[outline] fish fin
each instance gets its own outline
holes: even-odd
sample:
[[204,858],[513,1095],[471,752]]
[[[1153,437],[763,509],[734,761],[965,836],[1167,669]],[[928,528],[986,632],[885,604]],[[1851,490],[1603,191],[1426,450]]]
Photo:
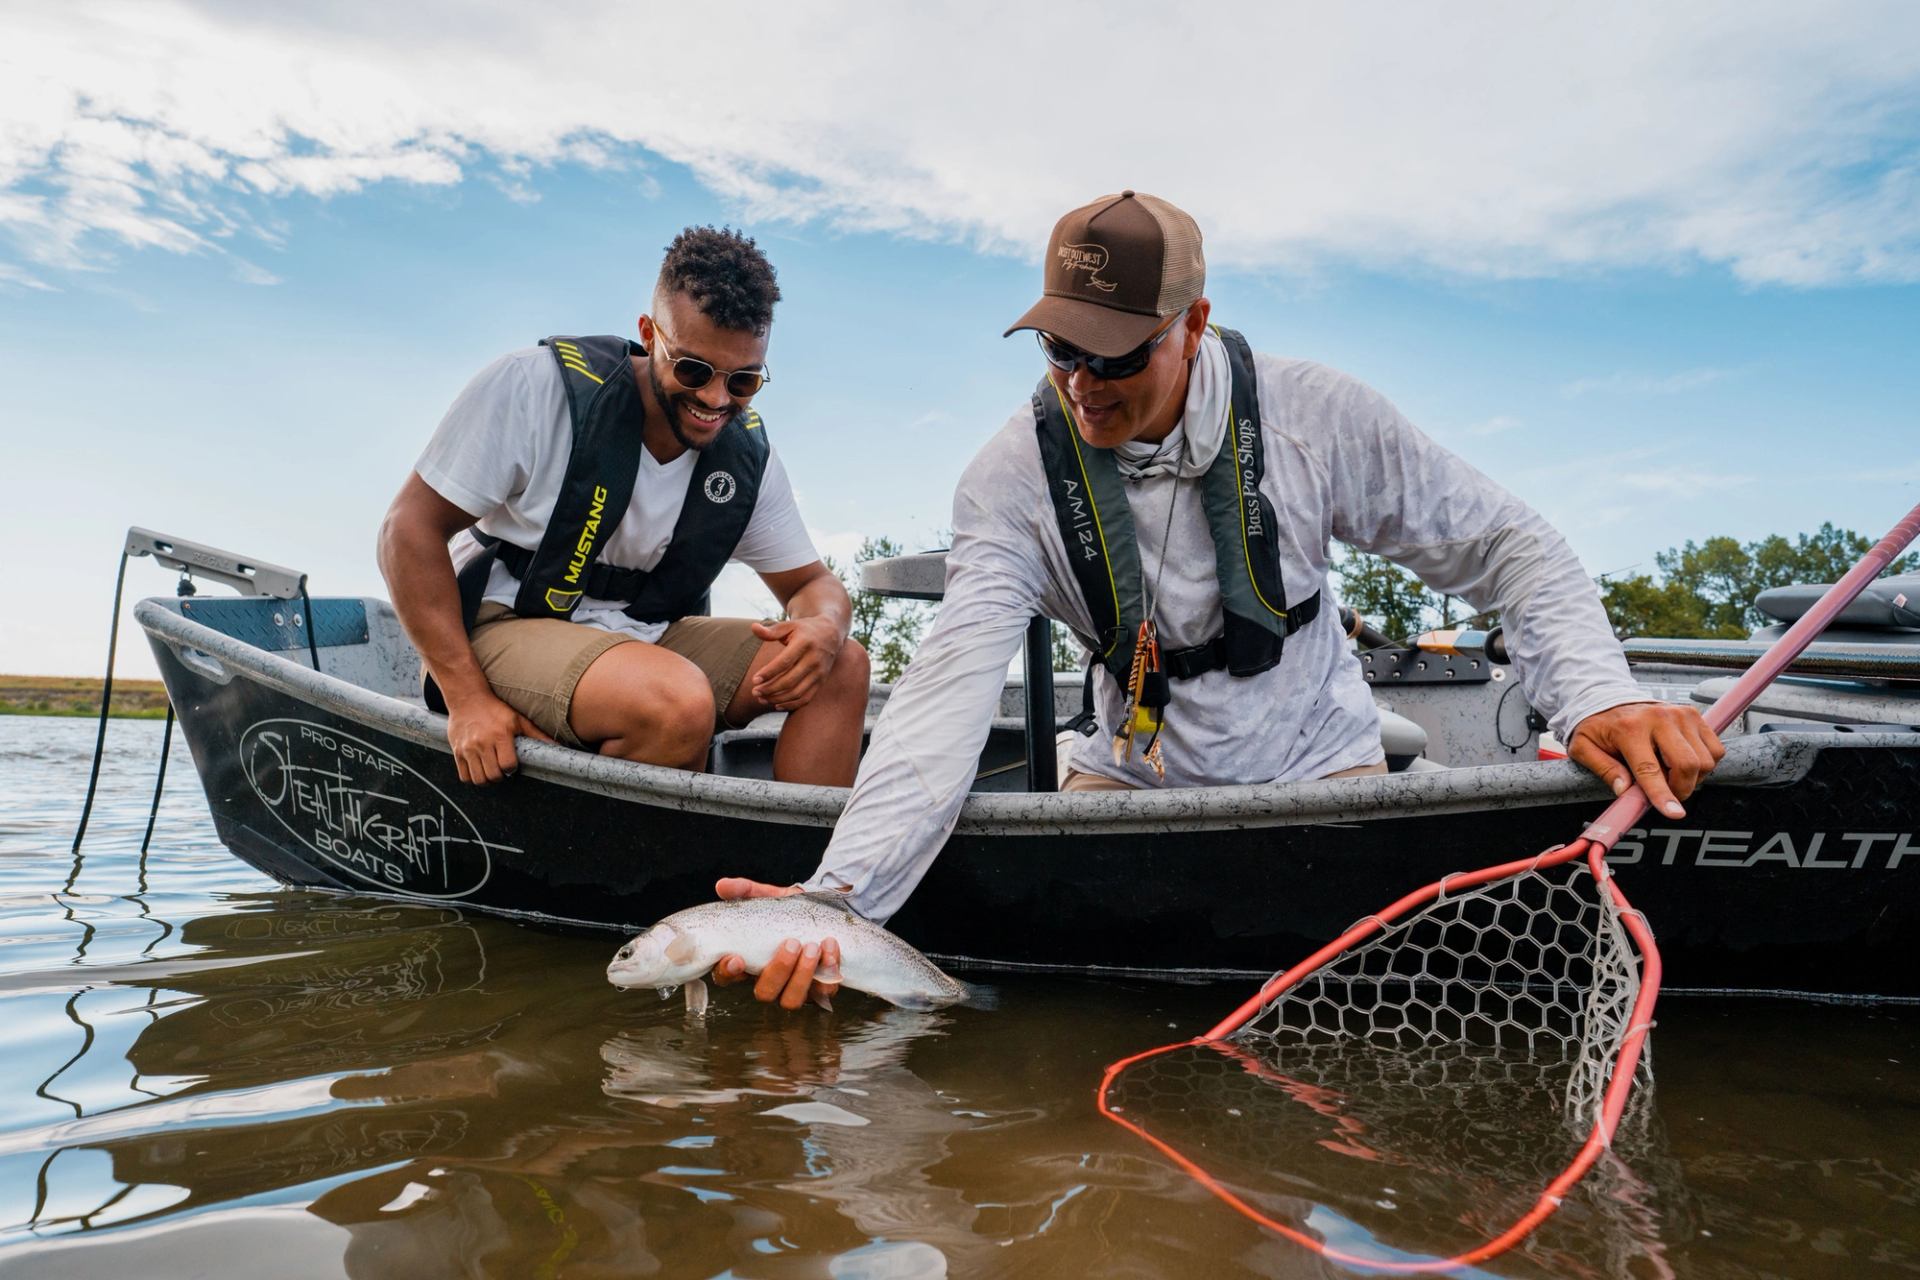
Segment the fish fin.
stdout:
[[697,977],[688,981],[685,985],[686,1008],[689,1017],[700,1018],[706,1016],[709,1000],[709,995],[706,983]]
[[969,1007],[990,1011],[998,1009],[1000,1004],[1000,997],[998,989],[990,986],[961,982],[964,994],[959,1003]]
[[827,993],[816,990],[811,998],[814,1003],[830,1014],[833,1010],[832,999]]
[[843,979],[840,967],[836,965],[820,964],[812,977],[815,982],[837,985],[842,983]]
[[944,1002],[916,993],[903,993],[895,995],[888,995],[881,997],[899,1008],[914,1011],[929,1011],[944,1007]]
[[699,948],[690,936],[676,931],[673,941],[668,944],[664,953],[667,959],[676,964],[685,964],[695,959]]
[[657,990],[660,1000],[664,1001],[670,999],[678,988],[672,985],[663,985],[657,988]]

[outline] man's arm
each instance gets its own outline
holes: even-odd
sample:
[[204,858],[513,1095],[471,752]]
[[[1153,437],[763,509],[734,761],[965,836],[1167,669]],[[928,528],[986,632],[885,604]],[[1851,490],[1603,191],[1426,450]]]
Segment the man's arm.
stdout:
[[[944,601],[924,642],[880,714],[849,799],[819,868],[804,888],[845,892],[854,910],[882,923],[904,904],[946,841],[975,774],[1010,662],[1021,646],[1028,621],[1037,614],[1047,572],[1034,513],[1048,511],[1028,413],[1022,412],[1012,431],[996,436],[968,468],[955,492]],[[732,878],[722,881],[722,897],[781,890]]]
[[390,507],[379,532],[377,556],[396,613],[448,705],[448,735],[461,781],[482,785],[498,782],[518,768],[515,734],[553,740],[496,696],[476,660],[463,625],[459,592],[447,545],[450,538],[472,525],[477,518],[440,495],[412,472]]
[[1382,395],[1332,370],[1314,368],[1288,386],[1316,405],[1330,430],[1319,443],[1327,452],[1335,537],[1403,564],[1436,590],[1463,597],[1477,609],[1498,608],[1525,691],[1569,748],[1569,755],[1607,781],[1617,794],[1635,781],[1670,819],[1684,817],[1682,804],[1725,751],[1694,709],[1650,700],[1633,679],[1591,579],[1559,533],[1525,503],[1414,428]]
[[783,606],[788,618],[782,622],[754,624],[753,630],[761,639],[783,644],[785,650],[756,674],[751,694],[778,710],[791,711],[807,704],[819,690],[846,641],[851,623],[851,602],[841,581],[822,561],[798,568],[759,575]]

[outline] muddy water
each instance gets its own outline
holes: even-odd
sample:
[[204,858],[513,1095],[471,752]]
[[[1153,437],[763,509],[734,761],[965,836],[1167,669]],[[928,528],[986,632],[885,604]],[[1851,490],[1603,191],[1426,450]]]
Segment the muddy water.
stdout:
[[[769,1014],[723,991],[705,1024],[689,1023],[679,1005],[608,987],[601,972],[617,938],[556,933],[450,910],[284,891],[220,848],[184,753],[177,757],[150,854],[139,855],[161,726],[116,722],[103,799],[83,859],[67,854],[93,734],[83,722],[0,719],[0,1277],[539,1277],[662,1276],[1317,1276],[1351,1274],[1233,1213],[1150,1147],[1096,1115],[1092,1089],[1109,1060],[1201,1030],[1247,993],[1231,988],[997,977],[1001,1008],[912,1015],[849,994],[833,1016]],[[1673,999],[1662,1005],[1651,1101],[1609,1160],[1526,1247],[1481,1267],[1492,1275],[1847,1277],[1920,1273],[1920,1010]],[[1328,1080],[1291,1096],[1174,1063],[1163,1090],[1137,1087],[1128,1113],[1179,1140],[1248,1202],[1310,1235],[1385,1258],[1455,1250],[1535,1193],[1569,1145],[1525,1100],[1421,1075],[1411,1105],[1356,1111],[1352,1086]]]

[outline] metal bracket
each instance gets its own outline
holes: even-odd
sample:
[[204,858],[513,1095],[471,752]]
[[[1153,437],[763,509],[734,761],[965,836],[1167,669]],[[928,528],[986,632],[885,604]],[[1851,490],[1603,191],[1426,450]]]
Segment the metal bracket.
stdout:
[[135,526],[128,529],[124,550],[128,556],[152,556],[159,564],[202,578],[212,579],[232,588],[244,596],[273,598],[290,600],[299,597],[307,577],[303,572]]
[[1483,683],[1504,678],[1506,674],[1483,655],[1444,654],[1416,649],[1395,648],[1366,651],[1359,655],[1364,679],[1372,685],[1459,683]]

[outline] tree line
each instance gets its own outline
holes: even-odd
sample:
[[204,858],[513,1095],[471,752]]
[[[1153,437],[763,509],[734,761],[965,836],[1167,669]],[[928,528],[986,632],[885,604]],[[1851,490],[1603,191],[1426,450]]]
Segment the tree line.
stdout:
[[[1872,547],[1873,539],[1827,522],[1814,534],[1776,535],[1744,543],[1727,535],[1689,542],[1654,555],[1656,572],[1604,575],[1597,580],[1608,618],[1618,636],[1715,639],[1744,638],[1770,621],[1753,604],[1762,591],[1781,586],[1838,581]],[[1498,619],[1491,615],[1472,615],[1470,609],[1431,590],[1413,574],[1378,556],[1348,548],[1334,565],[1343,601],[1366,617],[1385,635],[1397,639],[1448,625],[1490,626]],[[1908,554],[1895,561],[1887,573],[1908,573],[1920,568],[1920,554]]]

